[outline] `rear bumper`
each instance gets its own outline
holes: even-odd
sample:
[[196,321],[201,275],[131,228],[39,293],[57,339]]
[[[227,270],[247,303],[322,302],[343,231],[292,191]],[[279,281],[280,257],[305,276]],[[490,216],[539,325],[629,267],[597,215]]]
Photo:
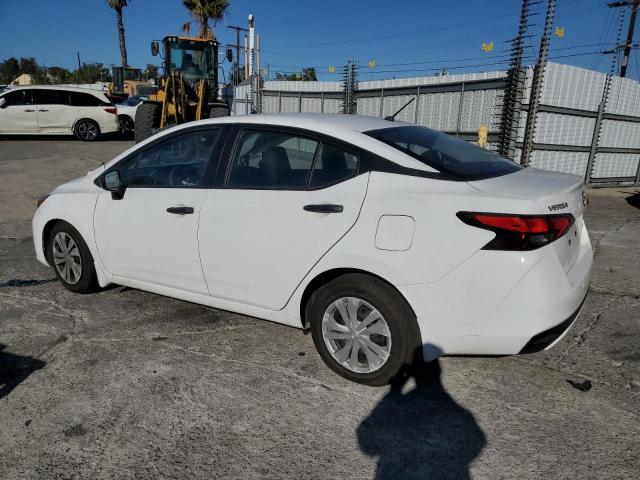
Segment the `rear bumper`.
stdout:
[[565,271],[552,248],[545,247],[529,252],[502,252],[481,250],[438,281],[426,284],[404,285],[398,287],[414,310],[422,333],[423,353],[426,361],[441,355],[507,355],[520,353],[532,341],[550,335],[556,336],[542,348],[549,348],[565,333],[577,317],[588,290],[593,262],[593,253],[588,234],[583,225],[580,248],[575,262],[569,271]]
[[534,336],[524,347],[519,353],[522,354],[534,353],[552,348],[556,344],[566,335],[577,319],[586,300],[586,295],[576,311],[565,321],[557,325]]

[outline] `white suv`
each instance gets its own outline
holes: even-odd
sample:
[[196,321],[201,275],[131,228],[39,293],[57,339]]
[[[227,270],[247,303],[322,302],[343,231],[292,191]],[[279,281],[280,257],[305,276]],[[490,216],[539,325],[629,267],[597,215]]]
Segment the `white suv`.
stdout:
[[79,139],[85,141],[95,141],[101,134],[119,131],[119,123],[117,117],[117,110],[103,92],[86,88],[47,86],[26,86],[24,87],[10,87],[0,93],[0,134],[73,134]]

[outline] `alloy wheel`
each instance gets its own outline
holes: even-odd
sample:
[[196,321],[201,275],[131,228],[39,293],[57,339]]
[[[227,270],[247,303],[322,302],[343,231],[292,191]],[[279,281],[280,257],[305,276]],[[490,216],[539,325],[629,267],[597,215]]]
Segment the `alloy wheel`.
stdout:
[[79,281],[82,274],[82,260],[79,249],[72,237],[64,232],[59,232],[54,238],[52,251],[53,259],[56,270],[65,282],[69,284],[75,284]]
[[82,121],[78,126],[78,134],[81,139],[86,140],[92,140],[96,138],[98,134],[98,130],[96,125],[92,122],[86,121]]
[[322,321],[322,334],[325,344],[333,358],[342,366],[353,372],[360,373],[371,373],[381,368],[387,361],[390,354],[392,342],[391,335],[387,322],[381,313],[369,303],[362,299],[355,297],[343,297],[331,303],[324,313]]

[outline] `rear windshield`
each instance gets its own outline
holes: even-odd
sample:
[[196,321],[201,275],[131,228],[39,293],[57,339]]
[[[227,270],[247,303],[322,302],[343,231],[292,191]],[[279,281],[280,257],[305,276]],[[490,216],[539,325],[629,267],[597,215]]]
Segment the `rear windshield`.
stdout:
[[415,126],[403,126],[369,131],[365,133],[417,159],[423,163],[443,173],[469,180],[487,178],[508,174],[519,170],[523,167],[511,161],[486,150],[446,134],[423,127]]

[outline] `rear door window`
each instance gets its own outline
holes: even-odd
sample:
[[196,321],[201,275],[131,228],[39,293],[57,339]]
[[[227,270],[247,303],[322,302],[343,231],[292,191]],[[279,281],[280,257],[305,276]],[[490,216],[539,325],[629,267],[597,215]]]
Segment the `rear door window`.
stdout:
[[309,186],[311,188],[322,188],[334,184],[352,177],[356,175],[358,170],[358,156],[333,145],[322,143],[318,151],[311,175]]
[[305,189],[319,144],[318,141],[301,136],[284,132],[270,131],[244,130],[240,134],[230,168],[227,186],[235,188],[294,189]]
[[60,90],[37,89],[35,90],[36,100],[37,105],[69,105],[69,92]]
[[463,140],[424,127],[414,126],[402,126],[369,131],[365,133],[415,158],[425,164],[443,173],[464,179],[473,180],[498,176],[518,171],[523,167],[490,151],[483,149]]
[[71,105],[75,106],[86,107],[107,106],[111,105],[111,104],[100,99],[94,95],[88,93],[78,92],[70,92]]

